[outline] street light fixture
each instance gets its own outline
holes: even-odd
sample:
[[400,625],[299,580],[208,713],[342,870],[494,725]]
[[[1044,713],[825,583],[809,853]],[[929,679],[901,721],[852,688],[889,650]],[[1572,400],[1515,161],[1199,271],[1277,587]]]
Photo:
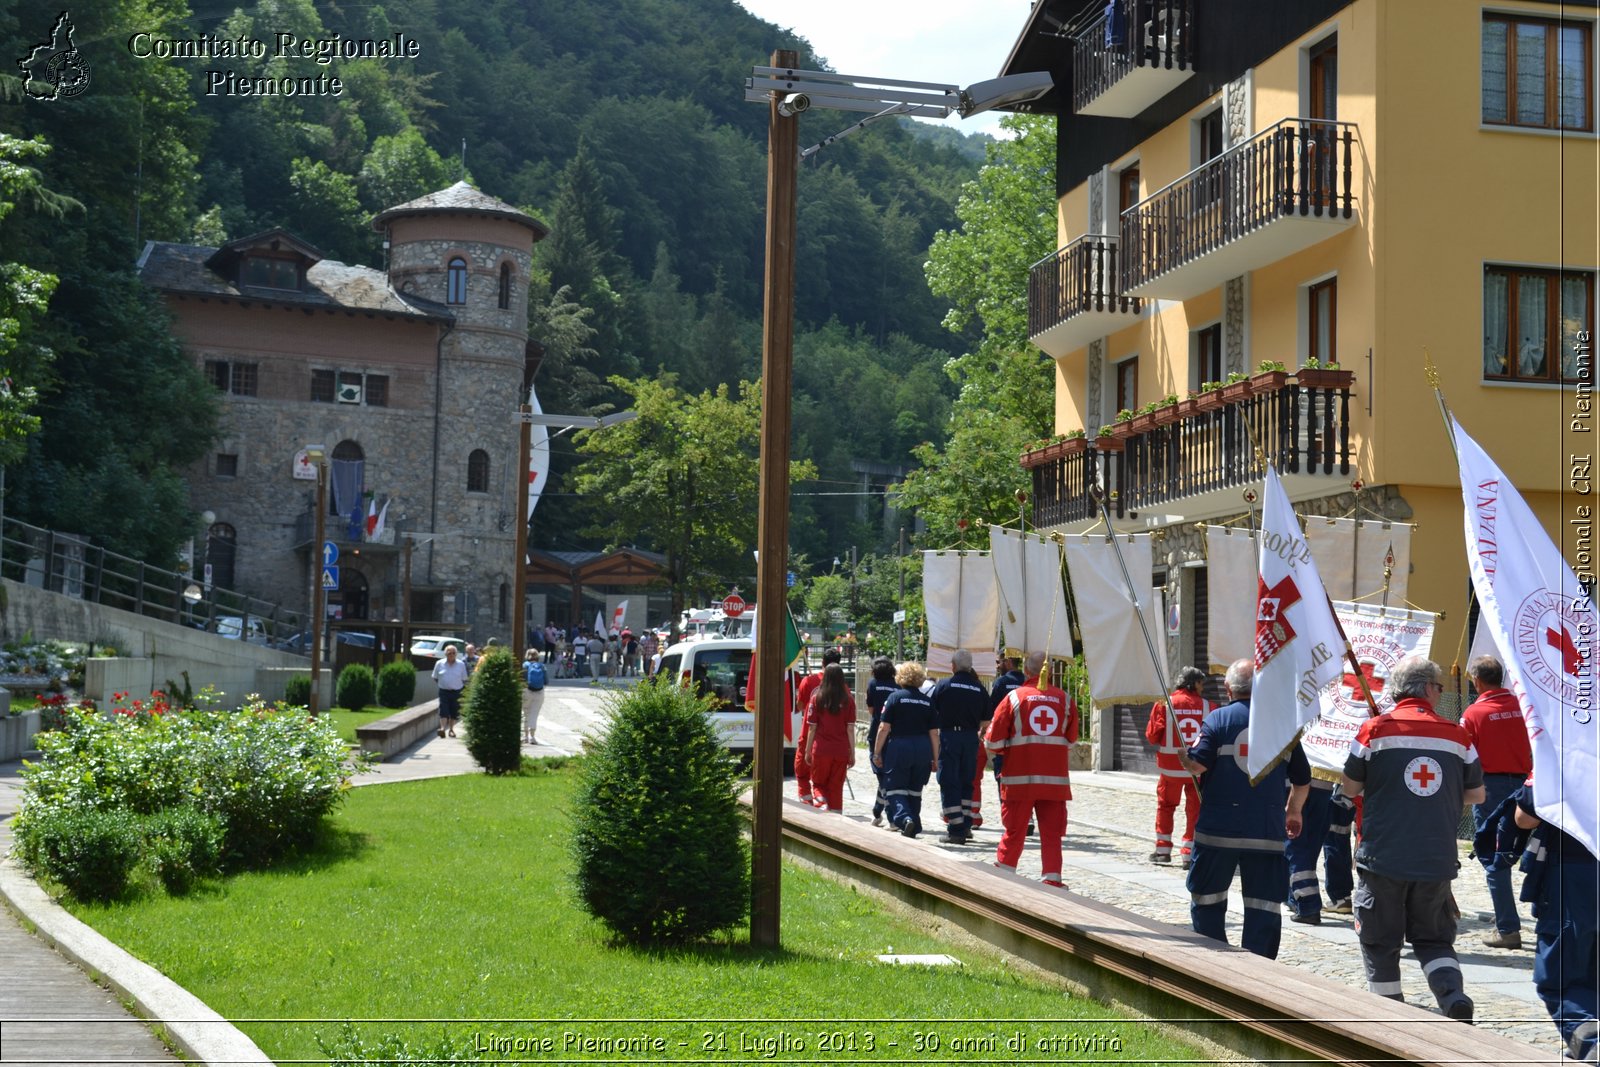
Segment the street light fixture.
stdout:
[[[797,69],[797,52],[777,49],[766,67],[756,66],[745,84],[745,100],[769,104],[769,124],[758,538],[757,604],[783,604],[788,553],[788,503],[792,386],[797,179],[799,162],[826,145],[878,119],[898,114],[973,116],[998,107],[1014,107],[1038,100],[1054,88],[1050,74],[1039,72],[997,78],[961,89],[954,85],[866,77]],[[782,739],[784,612],[762,611],[756,619],[757,695],[753,773],[751,942],[762,947],[777,947],[779,940],[782,810]],[[866,112],[869,116],[802,155],[797,149],[798,114],[817,109]]]
[[525,654],[526,628],[526,582],[529,493],[528,473],[531,451],[531,426],[561,427],[551,438],[575,429],[603,429],[637,419],[638,413],[631,409],[602,416],[570,415],[535,413],[530,405],[524,404],[518,409],[517,418],[520,425],[518,477],[519,481],[513,591],[512,645],[513,655],[520,657]]

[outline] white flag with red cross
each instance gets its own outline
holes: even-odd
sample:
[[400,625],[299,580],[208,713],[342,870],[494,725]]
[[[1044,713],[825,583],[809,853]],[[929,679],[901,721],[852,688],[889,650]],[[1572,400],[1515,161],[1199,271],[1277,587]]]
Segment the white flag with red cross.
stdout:
[[1600,856],[1600,805],[1597,708],[1597,615],[1590,593],[1578,579],[1525,501],[1487,454],[1452,419],[1464,498],[1466,548],[1473,582],[1481,610],[1481,626],[1487,626],[1505,658],[1507,681],[1521,706],[1534,760],[1534,804],[1536,813]]
[[1324,587],[1298,521],[1275,470],[1269,466],[1265,479],[1259,559],[1254,683],[1247,736],[1246,771],[1254,782],[1294,743],[1301,729],[1318,718],[1322,690],[1341,677],[1343,641]]

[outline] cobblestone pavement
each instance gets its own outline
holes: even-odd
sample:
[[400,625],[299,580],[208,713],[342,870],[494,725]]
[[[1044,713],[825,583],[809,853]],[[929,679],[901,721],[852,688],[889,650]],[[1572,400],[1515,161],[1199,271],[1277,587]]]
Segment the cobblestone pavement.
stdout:
[[[1134,913],[1187,928],[1189,920],[1185,872],[1179,865],[1157,866],[1146,859],[1154,846],[1155,783],[1153,777],[1121,773],[1076,771],[1073,775],[1074,800],[1070,801],[1063,876],[1072,891]],[[1493,931],[1487,888],[1479,864],[1467,855],[1463,844],[1462,869],[1453,887],[1463,914],[1456,944],[1468,991],[1476,1003],[1477,1025],[1559,1056],[1563,1045],[1532,986],[1532,918],[1523,904],[1524,950],[1484,948],[1480,938]],[[1321,927],[1292,923],[1285,908],[1280,960],[1362,990],[1366,983],[1351,916],[1324,913]],[[924,822],[932,827],[917,838],[927,847],[944,849],[972,862],[992,863],[999,837],[998,799],[990,776],[985,783],[984,809],[988,822],[974,833],[972,845],[954,846],[939,843],[937,783],[930,782],[923,795]],[[851,772],[845,802],[845,816],[869,821],[876,786],[863,753]],[[1409,947],[1402,960],[1405,1001],[1431,1010],[1437,1007]],[[1242,905],[1236,883],[1229,897],[1229,943],[1238,944]],[[1020,874],[1037,878],[1040,871],[1037,841],[1031,837],[1019,866]],[[796,797],[795,785],[786,781],[785,797]]]

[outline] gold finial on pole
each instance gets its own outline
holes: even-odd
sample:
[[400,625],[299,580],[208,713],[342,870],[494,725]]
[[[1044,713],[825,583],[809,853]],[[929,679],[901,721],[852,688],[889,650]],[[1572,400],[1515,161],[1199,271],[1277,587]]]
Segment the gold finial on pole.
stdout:
[[1424,350],[1424,372],[1430,387],[1436,390],[1440,389],[1441,383],[1441,377],[1437,365],[1433,363],[1429,350],[1425,345]]

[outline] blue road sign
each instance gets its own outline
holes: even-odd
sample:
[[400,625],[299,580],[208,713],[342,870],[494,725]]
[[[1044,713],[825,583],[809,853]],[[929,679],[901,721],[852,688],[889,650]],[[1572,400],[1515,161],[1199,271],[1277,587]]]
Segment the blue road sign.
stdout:
[[322,589],[327,590],[338,590],[340,582],[340,568],[335,565],[322,567]]
[[326,540],[323,545],[322,562],[324,567],[331,567],[337,562],[339,555],[339,550],[337,544],[330,540]]
[[797,577],[794,571],[790,571],[786,573],[786,586],[792,588],[796,583]]

